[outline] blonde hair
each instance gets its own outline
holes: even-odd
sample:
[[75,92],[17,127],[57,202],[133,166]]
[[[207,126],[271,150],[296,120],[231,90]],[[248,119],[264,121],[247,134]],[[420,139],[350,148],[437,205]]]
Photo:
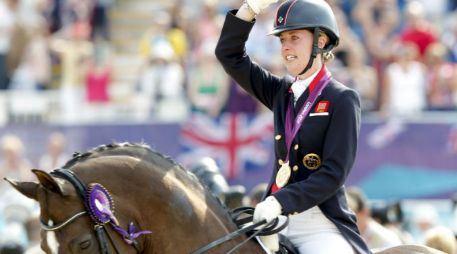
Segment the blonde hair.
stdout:
[[322,55],[322,56],[324,63],[330,63],[335,57],[332,51],[326,51],[328,52],[324,52]]
[[[335,58],[333,53],[330,49],[330,51],[326,51],[322,53],[322,59],[324,63],[330,63]],[[323,30],[319,31],[319,37],[324,37],[326,41],[324,47],[330,42],[330,38],[329,37]]]
[[457,248],[457,243],[454,236],[453,232],[449,229],[445,227],[441,226],[437,226],[437,227],[432,228],[426,232],[425,237],[425,244],[429,247],[442,251],[449,254],[453,254],[456,252]]

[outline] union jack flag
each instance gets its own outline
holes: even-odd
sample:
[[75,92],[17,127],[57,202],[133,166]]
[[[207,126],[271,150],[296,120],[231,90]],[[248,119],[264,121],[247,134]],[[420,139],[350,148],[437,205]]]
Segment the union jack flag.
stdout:
[[272,153],[272,143],[273,123],[272,114],[268,113],[254,116],[242,113],[226,113],[217,118],[213,118],[200,114],[196,114],[190,117],[189,121],[183,124],[181,131],[181,142],[184,152],[178,157],[178,161],[185,165],[189,165],[193,162],[204,157],[210,157],[216,160],[224,176],[230,179],[234,179],[240,176],[241,170],[255,169],[257,167],[265,167],[269,161],[269,157]]

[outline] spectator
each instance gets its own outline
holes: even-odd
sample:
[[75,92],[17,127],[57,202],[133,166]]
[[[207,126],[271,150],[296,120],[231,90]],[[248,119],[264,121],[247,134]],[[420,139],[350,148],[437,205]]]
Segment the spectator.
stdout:
[[[31,168],[31,164],[29,162],[25,157],[25,153],[23,144],[19,137],[15,135],[8,134],[2,137],[1,142],[1,149],[2,155],[0,163],[0,178],[8,177],[18,179],[25,180],[29,178],[28,170]],[[4,185],[2,183],[0,186]],[[0,190],[2,190],[1,186]]]
[[395,30],[400,20],[400,12],[398,8],[397,1],[393,0],[373,0],[369,1],[358,1],[352,12],[352,18],[362,27],[362,37],[369,53],[373,57],[373,61],[376,65],[387,60],[391,57],[391,53],[389,49],[389,45],[394,35]]
[[251,207],[255,207],[258,203],[262,201],[262,198],[267,189],[268,185],[267,183],[260,183],[253,187],[253,188],[250,193],[249,197],[250,205]]
[[89,67],[87,68],[85,76],[86,94],[86,99],[88,103],[93,104],[104,104],[110,101],[109,92],[109,87],[111,83],[112,77],[112,72],[111,67],[109,63],[109,59],[106,59],[102,57],[92,57],[92,60],[88,63]]
[[171,20],[169,28],[167,32],[167,37],[181,65],[184,67],[185,60],[188,54],[190,53],[188,49],[189,44],[185,29],[185,20],[183,8],[183,0],[177,0],[170,10]]
[[453,100],[453,96],[457,91],[457,65],[446,60],[447,52],[446,48],[440,43],[433,43],[427,48],[424,59],[427,66],[427,78],[428,82],[427,93],[428,108],[431,110],[455,110],[457,105]]
[[[395,31],[400,21],[400,12],[396,0],[372,0],[368,1],[357,1],[351,15],[355,23],[352,27],[356,33],[360,35],[368,54],[366,58],[369,62],[376,72],[378,84],[383,84],[383,74],[387,64],[390,63],[393,54],[391,47],[393,41],[396,35]],[[381,97],[380,93],[382,89],[378,89],[378,102],[375,108],[379,110]]]
[[219,33],[221,28],[218,14],[217,9],[218,1],[214,0],[205,0],[201,2],[202,6],[200,6],[201,11],[199,13],[190,24],[189,31],[190,31],[189,35],[191,36],[189,39],[194,52],[199,50],[201,45],[205,44],[205,41],[217,41]]
[[229,190],[229,185],[224,177],[221,173],[219,168],[215,160],[209,157],[205,157],[195,162],[195,163],[189,167],[190,170],[200,181],[202,183],[216,196],[223,202],[225,202],[225,193]]
[[243,207],[245,203],[245,187],[241,185],[236,185],[234,186],[230,186],[228,191],[225,194],[225,204],[229,209],[233,209],[241,207]]
[[92,29],[91,30],[91,39],[94,41],[100,38],[106,41],[110,41],[110,34],[109,27],[110,23],[108,14],[111,6],[115,0],[95,0],[90,21]]
[[213,43],[208,42],[202,45],[198,55],[195,56],[195,61],[190,68],[189,73],[189,84],[188,89],[190,104],[191,102],[192,111],[206,114],[212,117],[216,117],[219,116],[227,102],[229,91],[229,77],[218,63],[213,53],[214,52],[215,42]]
[[363,112],[373,111],[378,108],[378,96],[379,92],[377,72],[374,68],[366,64],[367,60],[367,53],[361,42],[348,25],[347,19],[341,10],[335,12],[341,35],[341,40],[339,45],[335,52],[336,60],[330,64],[330,69],[336,79],[358,91],[361,98],[361,108]]
[[412,215],[412,224],[410,230],[416,242],[421,244],[425,244],[425,236],[427,231],[437,226],[439,218],[438,212],[434,206],[428,203],[422,203],[415,208]]
[[36,212],[35,215],[30,217],[26,222],[25,225],[27,232],[28,243],[28,247],[26,249],[25,254],[44,254],[43,250],[41,250],[40,245],[41,240],[40,235],[41,226],[40,228],[39,216]]
[[56,168],[63,166],[70,157],[65,151],[66,140],[63,134],[59,132],[55,132],[49,135],[47,146],[47,152],[40,157],[39,163],[39,167],[43,170],[50,171]]
[[36,204],[34,201],[24,196],[11,187],[0,193],[0,246],[7,244],[14,243],[24,247],[26,246],[28,242],[27,233],[25,225],[28,219],[29,219]]
[[4,245],[0,246],[0,254],[23,254],[24,252],[24,248],[19,244],[11,242]]
[[67,122],[74,122],[80,112],[80,106],[84,100],[83,99],[83,82],[84,68],[90,58],[93,54],[93,44],[88,40],[90,31],[87,23],[82,22],[78,22],[71,25],[69,29],[69,38],[52,40],[51,49],[58,54],[61,62],[61,85],[60,87],[61,103],[63,119]]
[[403,229],[404,221],[404,214],[401,202],[394,202],[392,203],[384,201],[380,202],[374,202],[370,203],[371,217],[379,223],[388,229],[394,232],[400,239],[403,244],[414,244],[414,240],[411,234],[407,231]]
[[140,44],[140,50],[144,61],[140,71],[139,89],[142,94],[147,97],[149,104],[149,110],[151,115],[161,120],[168,119],[181,119],[184,115],[187,108],[187,104],[184,98],[184,71],[177,59],[172,46],[168,40],[165,29],[168,23],[166,22],[158,24],[160,30],[151,30],[146,32]]
[[400,41],[407,43],[412,43],[416,45],[418,50],[417,60],[423,60],[426,51],[429,45],[438,41],[437,37],[435,33],[435,29],[425,17],[425,11],[424,7],[420,2],[416,1],[410,1],[407,5],[405,11],[406,19],[406,25],[404,29],[400,32],[399,37]]
[[[25,4],[24,1],[16,0],[8,0],[9,6],[13,11],[15,15],[15,20],[14,24],[12,28],[10,42],[6,60],[7,70],[9,78],[12,78],[16,71],[19,67],[23,61],[26,56],[29,46],[31,39],[31,31],[29,28],[29,23],[27,23],[27,14],[29,17],[34,16],[33,13],[27,13],[24,9],[23,5]],[[39,20],[31,18],[30,24],[39,23]],[[32,6],[28,6],[29,8]]]
[[453,11],[449,13],[448,13],[446,18],[442,24],[443,25],[441,37],[441,41],[446,47],[450,52],[449,60],[450,60],[455,63],[457,62],[457,19],[455,18],[457,15],[457,9]]
[[229,186],[225,178],[221,173],[217,164],[215,160],[209,157],[205,157],[195,162],[191,167],[190,165],[190,170],[200,181],[204,185],[230,209],[233,209],[244,205],[244,200],[245,188],[240,185]]
[[48,44],[48,33],[44,19],[39,19],[27,26],[27,42],[24,48],[24,52],[19,60],[18,66],[12,75],[10,88],[16,89],[39,90],[44,90],[49,88],[49,84],[51,80],[51,61],[50,50]]
[[347,189],[346,195],[347,193],[348,204],[351,210],[355,211],[357,218],[357,224],[363,238],[364,238],[370,249],[383,249],[394,246],[401,245],[402,243],[399,237],[392,231],[383,226],[374,220],[371,216],[371,212],[369,206],[368,201],[365,195],[362,190],[356,187],[351,187]]
[[49,25],[49,31],[51,34],[56,32],[62,29],[64,21],[63,14],[63,8],[65,0],[49,0],[47,4],[47,8],[44,8],[44,13],[46,18]]
[[396,117],[408,117],[416,115],[426,108],[426,87],[425,66],[421,63],[415,60],[418,53],[417,47],[411,43],[397,43],[394,52],[396,57],[392,63],[388,65],[385,71],[384,84],[383,88],[381,109],[385,115]]
[[457,243],[453,232],[449,229],[445,227],[441,226],[437,226],[430,229],[426,231],[425,236],[425,245],[432,248],[442,251],[445,253],[450,254],[455,254],[457,250]]
[[7,0],[5,1],[0,1],[0,90],[5,90],[9,88],[9,75],[7,69],[7,55],[10,49],[10,43],[15,23],[15,7],[17,0]]

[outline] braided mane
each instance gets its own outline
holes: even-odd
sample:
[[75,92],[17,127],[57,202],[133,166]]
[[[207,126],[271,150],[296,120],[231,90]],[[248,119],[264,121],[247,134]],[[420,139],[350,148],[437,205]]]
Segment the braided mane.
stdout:
[[88,159],[98,157],[114,155],[126,155],[141,159],[148,158],[152,158],[159,157],[167,161],[181,169],[185,170],[181,165],[172,159],[172,158],[152,149],[149,145],[142,143],[132,143],[126,142],[122,143],[114,142],[115,143],[100,145],[89,150],[83,153],[75,152],[72,158],[64,164],[63,168],[69,169],[79,162],[82,162]]

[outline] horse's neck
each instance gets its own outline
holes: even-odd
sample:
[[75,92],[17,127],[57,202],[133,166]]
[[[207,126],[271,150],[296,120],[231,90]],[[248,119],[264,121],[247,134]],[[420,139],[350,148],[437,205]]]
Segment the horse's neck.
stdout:
[[[211,196],[202,186],[178,171],[169,168],[164,171],[156,171],[130,165],[129,172],[113,165],[110,170],[103,171],[97,177],[93,176],[89,178],[91,173],[80,173],[88,183],[93,182],[103,183],[113,196],[116,208],[116,216],[122,227],[126,227],[130,222],[134,222],[138,230],[151,230],[153,234],[139,238],[145,249],[145,254],[154,253],[152,249],[158,253],[189,253],[231,232],[235,231],[236,227],[228,215],[226,210],[218,202],[215,197]],[[234,246],[235,242],[231,241],[215,249],[218,253],[224,253]],[[249,243],[241,248],[256,248]],[[259,253],[256,251],[246,250],[242,253]],[[132,173],[131,168],[135,168],[135,174]],[[179,239],[180,243],[176,245],[176,239]],[[92,168],[96,165],[87,165]],[[128,163],[129,159],[122,162]]]
[[[148,237],[148,244],[162,250],[162,253],[188,253],[201,247],[216,239],[228,234],[236,229],[226,212],[211,195],[184,184],[177,185],[173,188],[165,190],[157,190],[157,194],[152,195],[163,199],[154,205],[150,204],[148,208],[143,208],[147,215],[142,218],[143,228],[152,230],[155,235],[154,239]],[[175,239],[181,239],[181,246],[169,246],[166,243],[175,242]],[[150,202],[158,201],[151,197]]]

